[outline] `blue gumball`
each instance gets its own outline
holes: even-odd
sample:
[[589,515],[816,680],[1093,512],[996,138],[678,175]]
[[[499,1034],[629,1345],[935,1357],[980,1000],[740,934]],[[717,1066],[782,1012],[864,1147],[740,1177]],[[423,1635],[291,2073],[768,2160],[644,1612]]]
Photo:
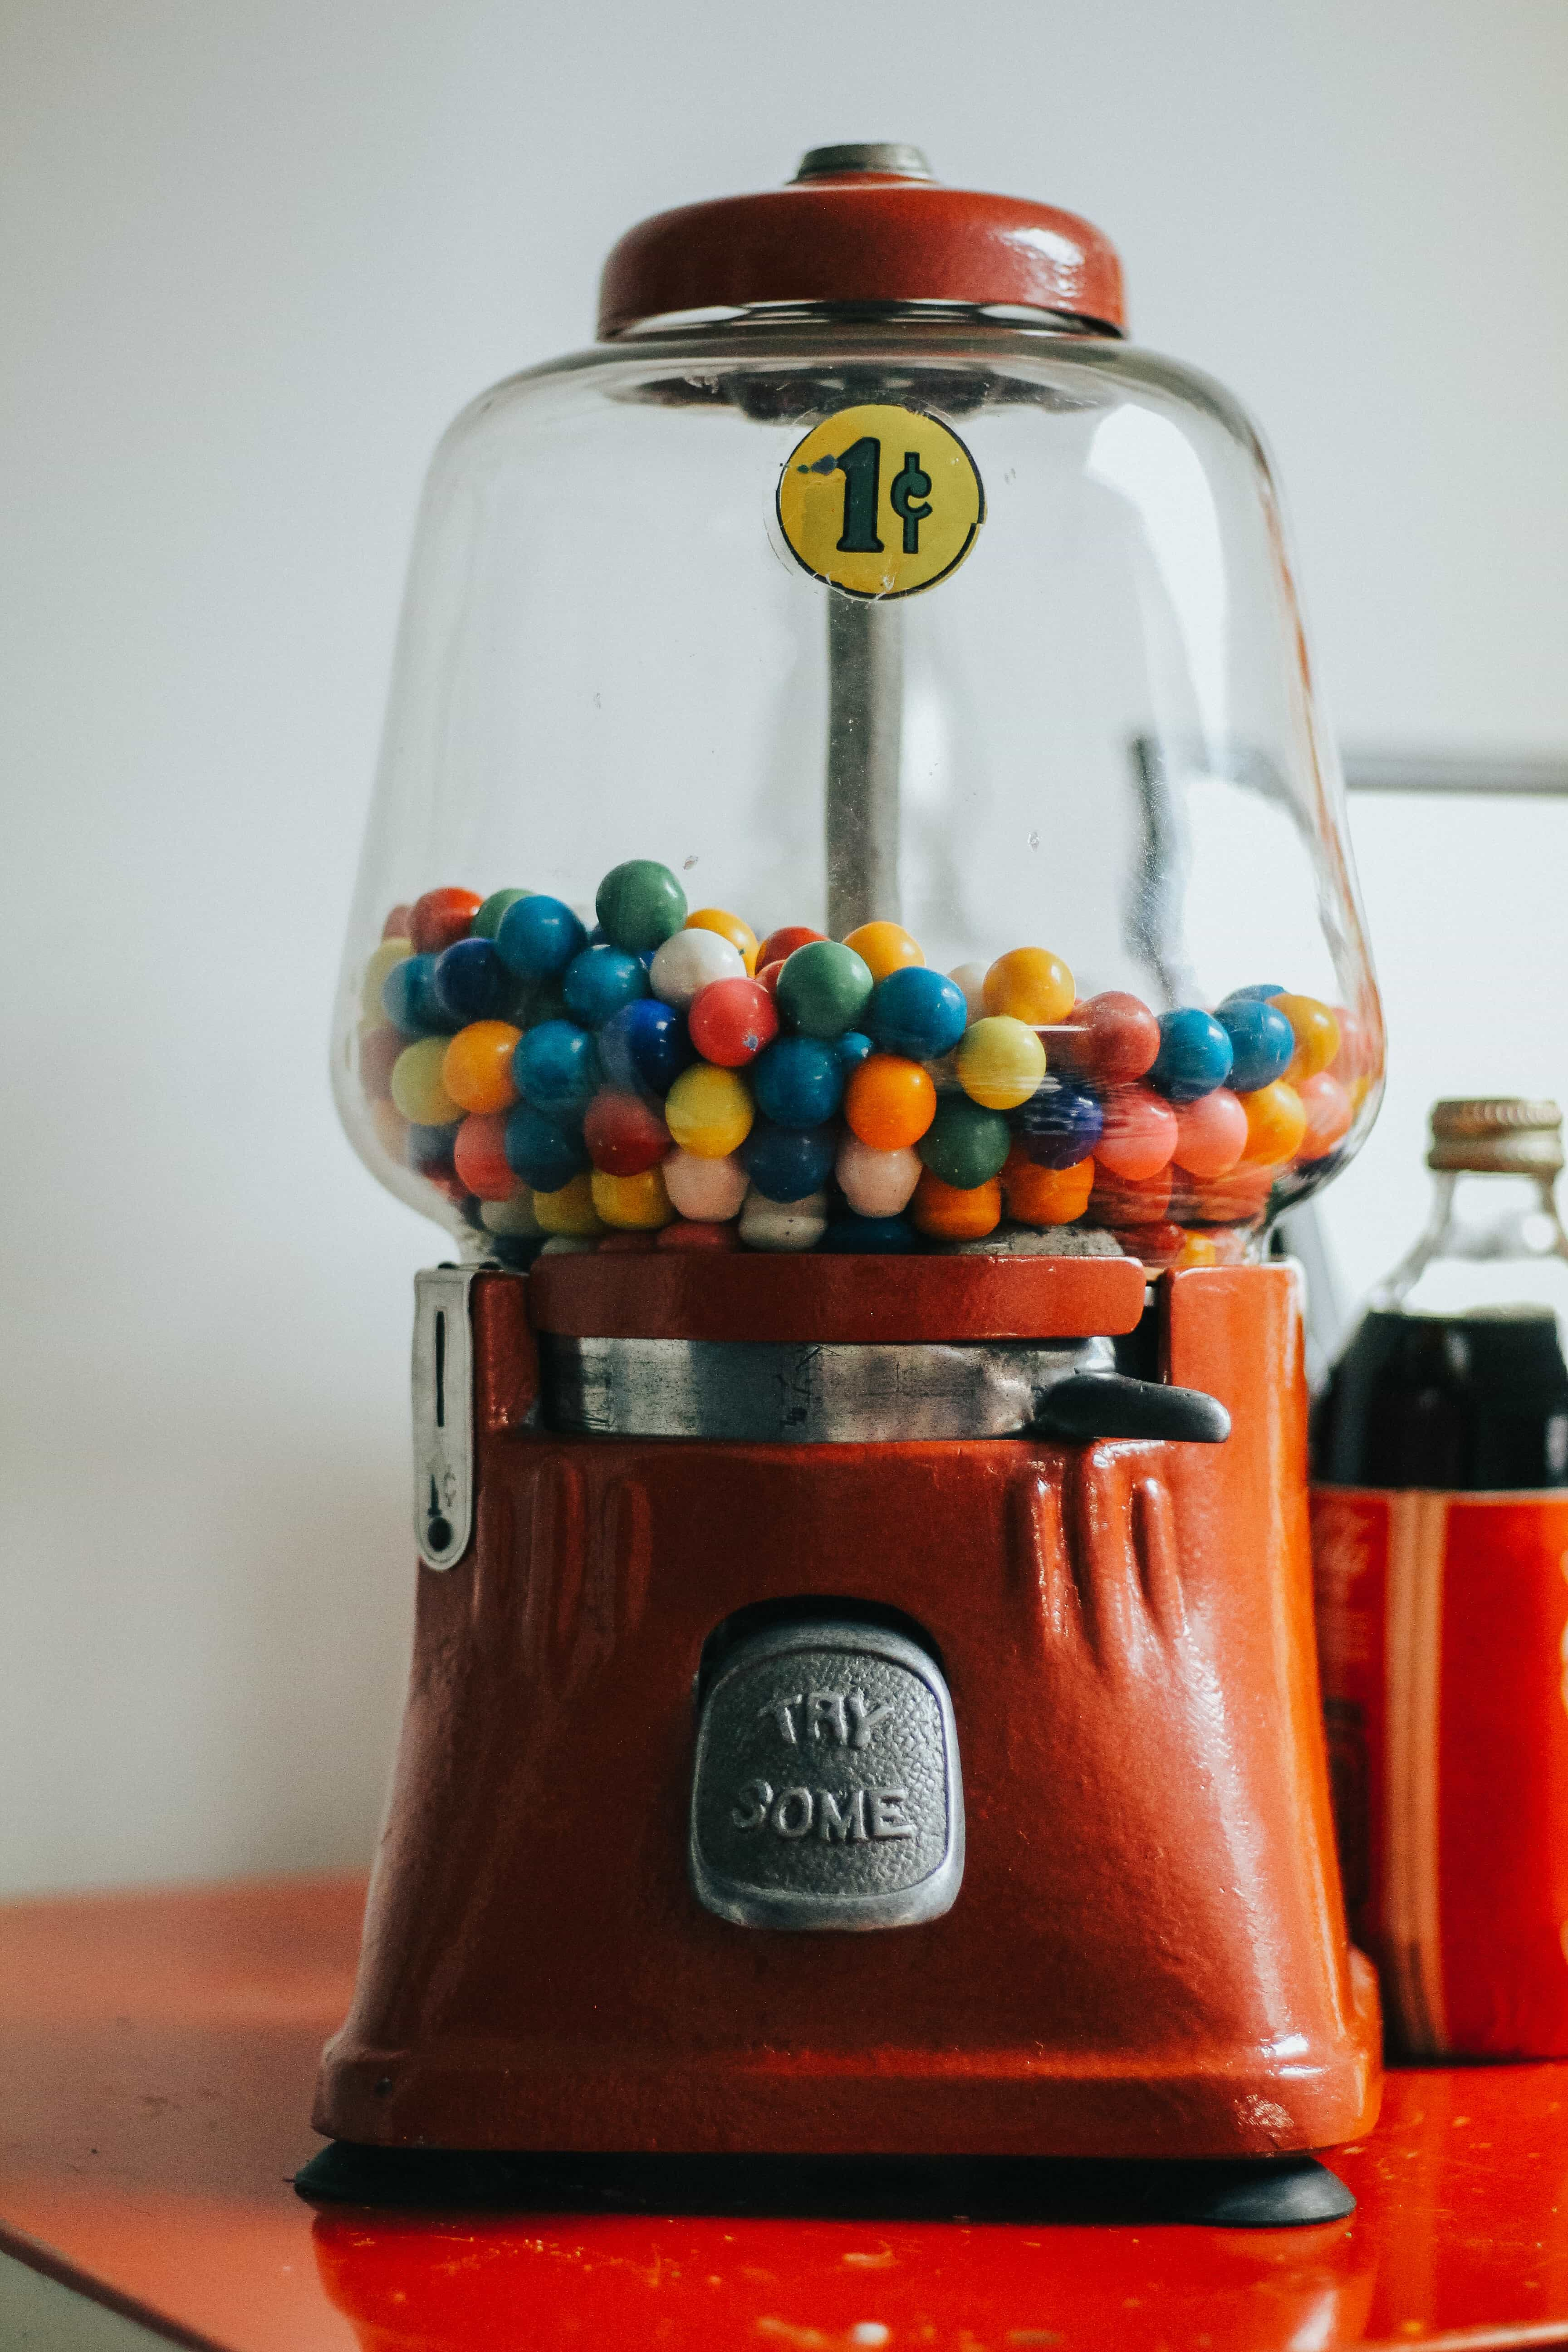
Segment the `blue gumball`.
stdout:
[[408,1167],[425,1177],[451,1176],[455,1171],[454,1150],[458,1124],[429,1126],[415,1124],[408,1128],[405,1142],[405,1155]]
[[1173,1101],[1188,1103],[1210,1093],[1226,1082],[1232,1068],[1232,1047],[1229,1036],[1215,1018],[1199,1008],[1187,1007],[1160,1015],[1161,1046],[1149,1076],[1149,1083]]
[[787,1129],[759,1120],[741,1146],[737,1155],[755,1191],[772,1201],[789,1203],[821,1190],[833,1168],[837,1137],[832,1128]]
[[437,957],[422,953],[404,959],[389,971],[382,989],[382,1006],[392,1025],[412,1037],[450,1034],[462,1024],[448,1014],[437,992],[435,980]]
[[562,982],[564,1002],[573,1017],[589,1028],[599,1028],[621,1009],[647,993],[647,971],[640,958],[606,944],[584,948],[566,967]]
[[1064,1169],[1079,1164],[1092,1153],[1103,1132],[1104,1112],[1097,1097],[1079,1087],[1048,1077],[1022,1108],[1019,1117],[1024,1150],[1036,1164],[1049,1169]]
[[645,994],[611,1014],[599,1034],[599,1053],[605,1077],[613,1087],[662,1096],[696,1057],[689,1038],[685,1013]]
[[602,1082],[601,1061],[594,1035],[567,1020],[551,1020],[527,1032],[521,1039],[512,1056],[512,1078],[528,1104],[558,1118],[581,1113]]
[[1252,983],[1230,992],[1218,1010],[1222,1013],[1230,1005],[1248,1000],[1268,1000],[1285,992],[1284,983]]
[[759,1111],[777,1127],[794,1129],[813,1129],[833,1117],[841,1101],[847,1074],[834,1043],[805,1036],[793,1036],[777,1039],[758,1056],[751,1069],[753,1095]]
[[1219,1007],[1215,1016],[1231,1041],[1233,1058],[1230,1084],[1238,1091],[1250,1092],[1270,1084],[1283,1076],[1297,1049],[1294,1033],[1287,1016],[1261,996],[1243,993],[1227,998]]
[[503,1139],[504,1155],[510,1167],[521,1181],[540,1191],[554,1192],[590,1167],[589,1155],[578,1130],[559,1122],[525,1101],[508,1113]]
[[861,1032],[852,1030],[842,1033],[834,1042],[834,1047],[844,1067],[847,1078],[873,1050],[871,1038]]
[[903,1254],[915,1248],[918,1239],[913,1228],[900,1216],[868,1217],[847,1212],[831,1219],[817,1247],[826,1251],[851,1254]]
[[527,992],[500,956],[492,941],[481,937],[469,937],[452,944],[436,959],[433,983],[437,1001],[458,1027],[480,1020],[515,1020]]
[[872,1038],[882,1050],[918,1060],[939,1058],[956,1047],[968,1024],[968,1007],[963,992],[942,973],[919,964],[897,969],[877,985],[870,999],[867,1021]]
[[584,947],[586,935],[581,920],[564,902],[545,894],[535,894],[513,903],[502,918],[494,940],[498,951],[508,969],[523,979],[537,980],[559,974]]

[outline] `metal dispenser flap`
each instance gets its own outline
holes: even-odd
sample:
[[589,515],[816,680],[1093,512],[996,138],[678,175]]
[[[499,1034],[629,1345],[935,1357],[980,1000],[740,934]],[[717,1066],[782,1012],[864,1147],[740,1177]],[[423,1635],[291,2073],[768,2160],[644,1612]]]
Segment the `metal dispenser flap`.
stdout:
[[473,1401],[470,1297],[475,1270],[444,1266],[417,1273],[412,1366],[414,1471],[414,1528],[421,1559],[433,1570],[449,1569],[465,1554],[471,1535],[473,1507]]
[[942,1916],[957,1898],[963,1868],[963,1807],[955,1726],[944,1678],[931,1654],[905,1636],[873,1623],[805,1621],[767,1629],[742,1643],[721,1669],[701,1702],[690,1812],[689,1868],[698,1900],[717,1916],[747,1927],[856,1930],[909,1926]]

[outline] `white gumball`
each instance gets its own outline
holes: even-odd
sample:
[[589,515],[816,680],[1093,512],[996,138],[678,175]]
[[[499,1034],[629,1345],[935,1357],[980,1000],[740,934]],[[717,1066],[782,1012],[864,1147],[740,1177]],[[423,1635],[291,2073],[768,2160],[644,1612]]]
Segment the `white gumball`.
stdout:
[[836,1166],[837,1178],[853,1212],[863,1216],[883,1217],[900,1214],[913,1194],[921,1172],[921,1163],[914,1149],[875,1150],[851,1134],[847,1134],[839,1148]]
[[679,1149],[662,1163],[662,1171],[671,1205],[685,1218],[701,1223],[724,1223],[739,1214],[748,1190],[749,1180],[736,1157],[707,1158]]
[[755,1249],[783,1252],[810,1250],[821,1239],[827,1223],[826,1193],[816,1192],[792,1202],[776,1202],[755,1192],[749,1194],[741,1216],[740,1234],[743,1244]]
[[672,1007],[685,1011],[701,989],[718,980],[746,977],[744,961],[738,950],[720,934],[702,929],[680,929],[667,939],[655,954],[649,973],[649,985],[653,995]]
[[481,1202],[479,1210],[480,1221],[486,1230],[498,1235],[516,1237],[537,1237],[543,1230],[534,1210],[532,1191],[524,1185],[504,1201]]

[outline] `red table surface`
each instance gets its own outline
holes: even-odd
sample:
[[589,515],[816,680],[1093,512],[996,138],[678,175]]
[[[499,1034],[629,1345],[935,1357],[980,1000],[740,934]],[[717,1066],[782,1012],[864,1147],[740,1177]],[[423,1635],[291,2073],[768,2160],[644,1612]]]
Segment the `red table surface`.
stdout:
[[1542,2344],[1568,2339],[1568,2064],[1413,2070],[1391,2075],[1377,2132],[1334,2160],[1361,2202],[1352,2221],[1293,2231],[609,2216],[313,2213],[292,2194],[289,2177],[317,2145],[305,2120],[318,2050],[348,2003],[363,1886],[359,1879],[334,1876],[52,1901],[0,1910],[0,2246],[188,2341],[240,2352],[550,2352],[556,2347],[752,2352],[1210,2352]]

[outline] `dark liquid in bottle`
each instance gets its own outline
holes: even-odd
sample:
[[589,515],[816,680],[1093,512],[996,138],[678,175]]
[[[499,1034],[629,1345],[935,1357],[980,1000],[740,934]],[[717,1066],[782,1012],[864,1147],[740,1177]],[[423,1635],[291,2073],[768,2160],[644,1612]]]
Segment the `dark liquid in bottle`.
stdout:
[[1337,1363],[1312,1416],[1314,1475],[1323,1485],[1454,1491],[1544,1488],[1568,1486],[1568,1372],[1553,1316],[1521,1308],[1446,1317],[1370,1311]]

